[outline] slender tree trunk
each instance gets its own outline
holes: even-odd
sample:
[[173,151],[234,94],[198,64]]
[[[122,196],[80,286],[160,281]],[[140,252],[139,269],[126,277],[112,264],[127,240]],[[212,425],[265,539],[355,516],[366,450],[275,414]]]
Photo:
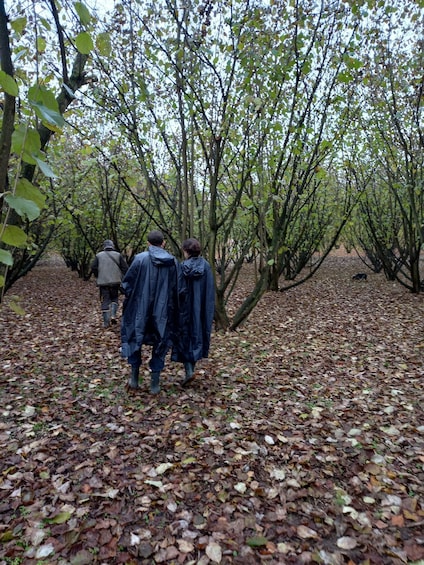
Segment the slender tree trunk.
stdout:
[[231,330],[235,330],[244,320],[246,320],[266,291],[268,284],[268,280],[270,271],[267,265],[262,271],[258,280],[253,290],[247,299],[243,302],[242,306],[238,309],[232,321],[230,328]]
[[[15,97],[5,92],[4,95],[4,101],[2,121],[2,126],[0,134],[0,193],[5,193],[8,188],[8,179],[7,175],[11,144],[12,135],[14,130],[15,112],[16,110]],[[5,10],[4,0],[0,0],[0,67],[6,74],[13,77],[13,68],[7,24],[7,16]],[[1,208],[2,198],[0,198],[0,210]]]

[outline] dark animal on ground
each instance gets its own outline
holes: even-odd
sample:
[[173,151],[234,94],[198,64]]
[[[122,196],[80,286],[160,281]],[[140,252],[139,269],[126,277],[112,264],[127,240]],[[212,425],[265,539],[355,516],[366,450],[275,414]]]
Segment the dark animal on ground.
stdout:
[[352,280],[365,281],[367,280],[367,274],[365,273],[358,273],[352,276]]

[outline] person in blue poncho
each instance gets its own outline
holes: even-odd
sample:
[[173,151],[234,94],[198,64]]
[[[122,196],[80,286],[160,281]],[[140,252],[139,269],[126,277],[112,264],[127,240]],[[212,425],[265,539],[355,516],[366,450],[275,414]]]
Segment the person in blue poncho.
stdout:
[[193,380],[195,365],[198,360],[208,357],[215,305],[215,288],[212,270],[209,263],[200,255],[201,249],[199,241],[193,237],[183,242],[182,247],[185,259],[180,265],[179,288],[179,332],[178,339],[172,351],[172,361],[184,362],[185,376],[181,386],[186,386]]
[[131,366],[131,376],[127,385],[129,389],[139,389],[139,371],[141,363],[141,351],[142,345],[153,345],[151,358],[149,364],[151,375],[150,392],[157,395],[160,391],[160,374],[163,369],[166,355],[175,338],[178,320],[178,272],[179,266],[176,258],[164,249],[164,237],[162,231],[154,230],[148,234],[148,250],[136,255],[121,283],[126,297],[124,301],[121,329],[121,355],[126,358]]

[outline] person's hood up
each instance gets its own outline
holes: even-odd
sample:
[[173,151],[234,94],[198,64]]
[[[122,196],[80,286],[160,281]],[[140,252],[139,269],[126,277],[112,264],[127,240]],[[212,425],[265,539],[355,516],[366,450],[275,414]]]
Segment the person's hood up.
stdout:
[[205,269],[205,260],[201,257],[192,257],[182,262],[182,270],[184,275],[188,278],[199,278],[203,276]]
[[159,267],[164,266],[168,267],[174,265],[174,257],[164,249],[161,247],[151,245],[148,249],[149,254],[152,261],[154,265]]

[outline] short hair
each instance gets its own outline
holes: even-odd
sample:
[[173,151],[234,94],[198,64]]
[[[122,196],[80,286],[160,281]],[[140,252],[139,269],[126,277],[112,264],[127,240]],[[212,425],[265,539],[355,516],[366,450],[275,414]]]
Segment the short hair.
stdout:
[[149,243],[155,246],[161,246],[164,240],[164,236],[162,232],[159,230],[153,230],[148,234],[147,239]]
[[198,240],[194,238],[189,238],[183,242],[182,247],[183,251],[187,252],[190,257],[197,257],[200,255],[201,251],[201,246]]

